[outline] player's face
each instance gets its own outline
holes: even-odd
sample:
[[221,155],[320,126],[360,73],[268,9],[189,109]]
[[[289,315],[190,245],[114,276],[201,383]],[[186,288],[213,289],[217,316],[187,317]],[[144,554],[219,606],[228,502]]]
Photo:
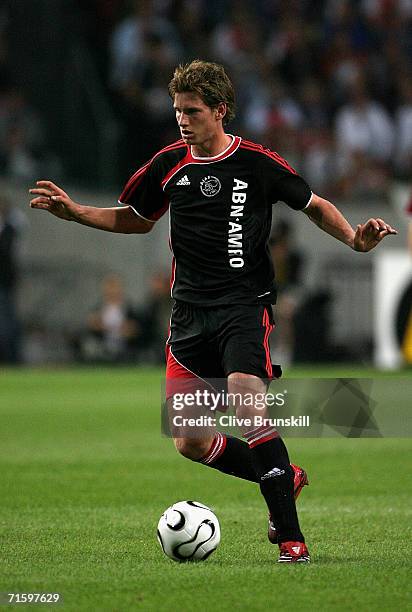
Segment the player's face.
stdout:
[[176,94],[174,100],[174,107],[182,138],[186,143],[195,146],[199,146],[212,139],[222,128],[221,117],[216,109],[212,109],[204,103],[198,95],[187,92]]

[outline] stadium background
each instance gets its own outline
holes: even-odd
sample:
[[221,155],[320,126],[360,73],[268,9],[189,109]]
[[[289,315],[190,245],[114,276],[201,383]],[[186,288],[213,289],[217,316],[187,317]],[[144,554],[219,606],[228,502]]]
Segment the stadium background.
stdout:
[[[205,470],[177,456],[169,440],[160,437],[160,381],[163,373],[155,355],[139,355],[139,367],[73,368],[72,340],[100,298],[101,282],[109,272],[122,276],[129,299],[138,310],[150,310],[157,277],[165,278],[170,266],[167,216],[145,237],[112,235],[66,223],[28,207],[27,189],[37,178],[53,178],[78,201],[111,207],[128,176],[159,148],[179,137],[165,89],[175,63],[197,57],[224,62],[238,92],[238,117],[230,129],[279,151],[308,180],[315,191],[335,202],[353,224],[380,215],[400,231],[369,255],[356,254],[318,230],[303,216],[276,205],[275,220],[290,223],[293,250],[300,253],[300,278],[285,296],[307,306],[305,323],[319,320],[320,308],[326,305],[321,321],[331,350],[320,354],[318,337],[309,337],[312,364],[296,358],[285,374],[292,376],[384,376],[370,366],[392,367],[400,388],[390,407],[407,406],[410,372],[400,348],[407,334],[411,305],[411,261],[407,252],[407,207],[411,198],[412,126],[412,3],[408,0],[313,1],[145,0],[4,0],[0,6],[0,151],[1,199],[11,204],[6,219],[17,230],[17,308],[21,367],[5,369],[0,373],[0,445],[2,566],[0,590],[62,592],[67,610],[160,609],[240,609],[264,610],[293,604],[303,609],[394,609],[408,606],[410,535],[410,439],[290,439],[290,451],[309,471],[311,483],[298,504],[315,562],[304,574],[275,572],[272,549],[265,543],[266,516],[251,485]],[[154,537],[158,516],[175,498],[203,500],[215,509],[223,526],[222,546],[203,567],[180,567],[163,559]]]
[[274,222],[287,220],[291,225],[293,249],[300,251],[301,263],[297,285],[300,304],[308,295],[308,309],[319,307],[315,295],[328,294],[324,324],[332,350],[325,359],[373,361],[374,321],[378,318],[373,276],[377,258],[391,249],[406,252],[406,209],[410,195],[412,154],[411,3],[364,0],[360,2],[201,1],[192,2],[160,0],[83,2],[70,0],[4,1],[0,14],[0,76],[1,96],[0,153],[3,193],[13,204],[19,235],[18,311],[22,326],[22,360],[30,363],[72,360],[68,339],[78,332],[99,297],[101,280],[109,271],[121,274],[130,300],[138,308],[150,300],[150,279],[158,273],[167,274],[170,266],[167,214],[149,237],[111,236],[66,224],[28,210],[26,190],[37,177],[51,177],[84,203],[113,206],[127,177],[160,147],[179,137],[166,88],[175,63],[198,57],[224,62],[237,88],[238,115],[230,129],[279,151],[306,178],[315,191],[337,203],[353,224],[380,215],[399,229],[399,237],[387,240],[376,252],[366,256],[354,254],[282,205],[275,206]]

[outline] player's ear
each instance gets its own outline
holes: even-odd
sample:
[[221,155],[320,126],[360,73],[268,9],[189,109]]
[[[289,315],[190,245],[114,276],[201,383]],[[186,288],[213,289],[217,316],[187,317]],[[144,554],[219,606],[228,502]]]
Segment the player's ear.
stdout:
[[225,117],[227,109],[226,103],[222,102],[215,108],[215,116],[216,120],[223,120],[224,116]]

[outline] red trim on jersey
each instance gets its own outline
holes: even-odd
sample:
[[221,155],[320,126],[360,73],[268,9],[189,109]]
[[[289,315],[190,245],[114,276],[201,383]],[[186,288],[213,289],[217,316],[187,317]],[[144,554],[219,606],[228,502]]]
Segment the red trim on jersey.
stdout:
[[176,148],[182,146],[188,146],[184,143],[183,139],[179,139],[178,141],[174,141],[174,142],[167,145],[158,152],[155,156],[156,156],[161,153],[167,151],[172,148]]
[[174,174],[182,167],[192,162],[191,161],[190,149],[188,148],[186,155],[180,160],[178,164],[171,169],[162,180],[161,185],[161,186],[163,190],[164,186],[173,175]]
[[269,336],[273,329],[273,324],[270,324],[269,316],[267,307],[264,310],[263,318],[262,322],[265,328],[265,334],[263,343],[265,351],[266,357],[266,370],[270,378],[273,378],[273,372],[271,360],[270,349],[268,340]]
[[191,147],[189,147],[189,152],[192,159],[194,163],[213,163],[224,159],[232,154],[239,146],[241,142],[241,137],[237,136],[233,136],[233,140],[229,147],[219,154],[215,156],[207,157],[201,157],[193,156],[191,151]]
[[191,152],[191,147],[188,147],[187,153],[183,159],[173,168],[172,168],[164,178],[161,184],[163,189],[169,180],[182,168],[187,165],[194,164],[210,164],[215,163],[221,161],[225,159],[234,153],[240,145],[242,139],[238,136],[234,136],[233,141],[229,147],[225,151],[218,155],[213,157],[198,158],[193,156]]
[[271,159],[275,161],[284,167],[288,170],[293,174],[297,174],[296,170],[282,157],[277,153],[266,148],[259,144],[251,142],[252,141],[242,140],[240,147],[249,150],[255,151],[265,155]]
[[128,181],[125,186],[119,199],[119,203],[123,205],[123,200],[128,200],[135,189],[140,183],[151,164],[153,160],[151,160],[136,171]]
[[136,171],[130,178],[126,184],[119,200],[121,202],[130,198],[135,189],[140,183],[145,173],[154,161],[160,154],[178,149],[187,146],[183,141],[184,140],[179,140],[165,147],[158,152],[147,162]]

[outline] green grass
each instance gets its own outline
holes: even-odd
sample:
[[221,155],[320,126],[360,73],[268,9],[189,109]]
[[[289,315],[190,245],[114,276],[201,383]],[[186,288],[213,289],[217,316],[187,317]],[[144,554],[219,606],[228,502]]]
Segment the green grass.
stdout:
[[[76,611],[176,610],[195,611],[295,609],[312,610],[384,610],[407,609],[410,601],[410,483],[412,442],[408,439],[291,439],[288,446],[293,459],[306,467],[311,482],[298,501],[300,516],[314,562],[308,566],[280,566],[275,563],[277,552],[266,540],[266,513],[256,486],[224,475],[178,457],[170,440],[160,436],[160,370],[82,369],[50,372],[21,370],[2,372],[0,382],[0,592],[60,592],[64,599],[64,609]],[[221,522],[222,540],[219,549],[204,563],[180,565],[164,557],[155,538],[157,520],[166,506],[180,499],[197,499],[214,508]],[[352,375],[353,367],[340,370],[300,370],[296,375]]]

